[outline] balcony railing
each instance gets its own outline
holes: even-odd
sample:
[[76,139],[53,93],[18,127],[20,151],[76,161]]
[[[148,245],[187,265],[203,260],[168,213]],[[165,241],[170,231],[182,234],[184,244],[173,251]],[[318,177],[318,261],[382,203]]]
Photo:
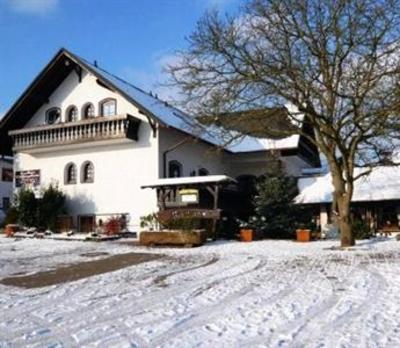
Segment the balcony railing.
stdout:
[[133,116],[127,114],[123,115],[104,117],[97,117],[79,121],[67,123],[62,123],[51,125],[40,126],[10,131],[9,134],[13,139],[14,145],[14,150],[19,150],[51,146],[72,144],[85,142],[118,139],[127,139],[138,140],[138,134],[139,126],[141,121]]

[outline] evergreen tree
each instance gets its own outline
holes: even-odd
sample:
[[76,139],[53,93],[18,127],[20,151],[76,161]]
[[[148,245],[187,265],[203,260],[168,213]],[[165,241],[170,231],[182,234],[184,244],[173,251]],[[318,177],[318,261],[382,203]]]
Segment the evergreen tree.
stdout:
[[271,238],[290,238],[294,236],[296,221],[299,214],[299,209],[294,203],[294,199],[298,193],[297,180],[293,177],[285,175],[282,165],[277,165],[262,176],[257,184],[257,193],[254,199],[257,226],[264,233],[264,237]]

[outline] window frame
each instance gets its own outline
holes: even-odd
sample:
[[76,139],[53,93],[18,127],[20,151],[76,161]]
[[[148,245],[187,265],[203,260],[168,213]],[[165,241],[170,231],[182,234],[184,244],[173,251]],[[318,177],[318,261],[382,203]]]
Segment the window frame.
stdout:
[[[78,109],[75,105],[71,105],[66,109],[65,118],[65,122],[69,123],[78,121],[79,114]],[[70,120],[70,114],[72,110],[75,110],[76,114],[75,116],[75,120]]]
[[[59,123],[61,119],[61,109],[58,107],[52,107],[48,109],[47,108],[45,115],[45,121],[46,125],[53,125]],[[50,123],[49,120],[49,116],[52,111],[57,111],[58,113],[58,118],[54,120],[54,121]]]
[[[64,184],[67,185],[73,185],[77,183],[77,174],[78,176],[77,168],[76,164],[74,162],[70,162],[65,166],[64,171]],[[70,179],[70,168],[73,168],[74,172],[75,171],[73,179]]]
[[[114,98],[105,98],[99,102],[99,115],[103,117],[110,117],[115,116],[118,114],[117,111],[117,100]],[[105,115],[104,113],[104,109],[103,109],[105,104],[110,103],[108,102],[113,102],[114,104],[114,114]]]
[[[95,169],[93,162],[88,160],[82,163],[81,168],[80,182],[83,184],[94,183]],[[91,166],[92,174],[90,179],[87,175],[87,170],[88,166]]]
[[[83,120],[90,119],[95,117],[95,111],[94,104],[90,102],[86,102],[82,107],[81,112],[81,119]],[[93,111],[93,115],[91,116],[87,116],[86,114],[86,110],[88,107],[92,107]]]
[[[1,181],[4,182],[13,182],[14,178],[14,172],[12,168],[4,167],[2,167],[1,170]],[[7,179],[7,175],[4,173],[8,171],[9,172],[11,172],[11,175],[10,180],[5,180]]]
[[206,176],[210,175],[209,169],[208,171],[206,168],[202,167],[198,169],[198,176]]
[[[168,176],[169,178],[173,178],[182,177],[183,175],[183,167],[182,163],[176,160],[172,160],[168,162]],[[176,165],[179,170],[179,175],[177,176],[171,175],[172,171],[171,167],[174,165]]]

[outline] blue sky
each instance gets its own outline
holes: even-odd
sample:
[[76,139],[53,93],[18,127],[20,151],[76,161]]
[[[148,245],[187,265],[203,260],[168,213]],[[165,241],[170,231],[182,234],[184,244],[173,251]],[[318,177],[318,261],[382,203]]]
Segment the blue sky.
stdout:
[[[235,10],[240,0],[87,0],[0,0],[0,118],[60,47],[64,47],[89,60],[97,60],[100,66],[148,90],[156,90],[157,83],[162,80],[161,67],[174,59],[174,50],[186,47],[185,39],[195,27],[197,21],[205,10],[216,7],[222,12],[230,12]],[[167,97],[167,92],[158,88],[158,92]]]

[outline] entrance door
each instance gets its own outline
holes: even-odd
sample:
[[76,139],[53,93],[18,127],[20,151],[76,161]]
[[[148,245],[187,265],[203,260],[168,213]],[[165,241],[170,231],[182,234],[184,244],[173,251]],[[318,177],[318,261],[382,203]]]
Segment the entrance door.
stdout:
[[82,232],[86,233],[93,232],[95,229],[95,216],[80,216],[79,219],[79,231]]

